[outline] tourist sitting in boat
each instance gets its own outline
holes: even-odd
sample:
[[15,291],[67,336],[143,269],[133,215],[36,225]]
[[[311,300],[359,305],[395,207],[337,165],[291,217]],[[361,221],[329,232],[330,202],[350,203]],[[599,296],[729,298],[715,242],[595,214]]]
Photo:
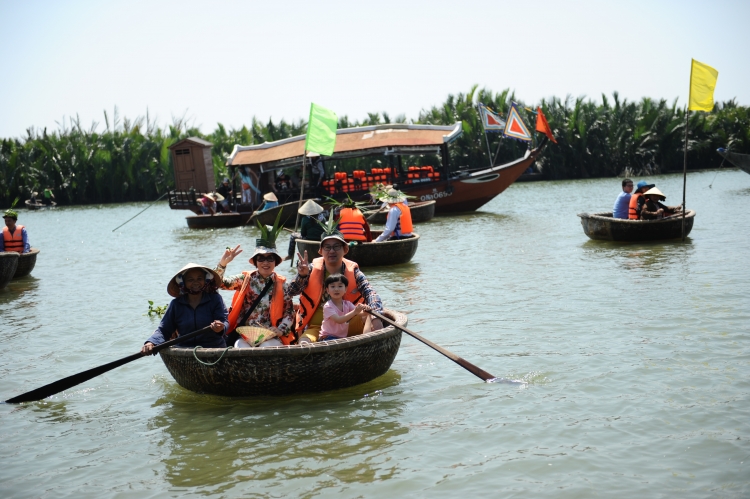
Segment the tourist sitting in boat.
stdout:
[[291,189],[291,178],[282,171],[281,171],[276,178],[275,187],[277,191],[282,191]]
[[338,229],[343,235],[345,241],[350,242],[354,241],[359,242],[372,242],[372,237],[369,224],[355,202],[349,196],[345,201],[338,206],[335,215],[338,220]]
[[4,212],[4,218],[5,226],[2,231],[2,238],[0,241],[0,252],[9,252],[28,253],[30,250],[27,231],[23,225],[17,225],[18,214],[14,209],[9,209]]
[[223,197],[216,193],[208,193],[204,194],[200,200],[202,214],[207,214],[214,215],[217,211],[217,202],[223,200]]
[[646,200],[641,211],[641,220],[655,220],[664,218],[675,214],[682,211],[682,206],[667,206],[659,202],[666,199],[666,197],[658,188],[654,187],[643,193]]
[[44,189],[43,194],[43,203],[48,206],[51,206],[53,201],[55,197],[52,191],[49,187],[48,187]]
[[233,191],[230,182],[230,178],[224,178],[221,185],[218,187],[217,192],[223,199],[219,203],[222,212],[231,212],[230,199],[233,199]]
[[[301,293],[309,273],[308,265],[298,265],[297,277],[289,284],[284,276],[275,272],[275,267],[283,261],[276,248],[276,239],[281,228],[278,215],[274,227],[270,229],[258,223],[261,231],[261,238],[256,241],[255,251],[248,261],[257,268],[253,272],[244,271],[240,274],[229,276],[224,275],[226,267],[242,250],[240,245],[226,249],[215,271],[221,276],[220,288],[235,291],[232,301],[229,317],[229,330],[233,331],[237,326],[258,325],[274,332],[277,336],[259,344],[263,347],[286,345],[291,344],[294,339],[292,332],[295,319],[292,297]],[[252,346],[241,338],[235,339],[231,334],[229,339],[238,349]],[[257,306],[242,324],[239,323],[264,289],[266,290]]]
[[634,185],[632,179],[627,178],[622,181],[622,191],[618,196],[615,201],[613,209],[613,218],[623,219],[627,219],[629,218],[628,214],[631,195]]
[[264,202],[258,210],[259,211],[265,211],[272,208],[276,207],[279,205],[277,196],[273,192],[269,192],[263,195]]
[[379,242],[386,241],[390,239],[400,239],[412,237],[412,224],[410,208],[403,202],[407,200],[405,194],[392,188],[380,200],[388,204],[389,208],[384,231],[374,241]]
[[[371,331],[371,315],[366,313],[370,308],[363,303],[354,304],[344,298],[349,283],[347,277],[341,274],[332,274],[327,277],[324,282],[325,289],[330,299],[325,304],[323,308],[323,320],[320,331],[319,341],[335,340],[345,338],[349,335],[349,327],[354,331],[362,330],[363,334]],[[363,327],[360,322],[364,323]]]
[[150,353],[153,347],[169,340],[175,335],[186,334],[210,326],[212,331],[189,339],[177,346],[183,347],[226,348],[223,332],[227,330],[227,311],[222,298],[216,290],[220,278],[218,274],[207,267],[193,263],[188,263],[169,281],[167,292],[174,298],[170,303],[158,327],[145,343],[141,350],[144,355]]
[[654,184],[649,184],[645,181],[640,181],[637,185],[634,193],[632,194],[629,202],[628,219],[633,220],[641,220],[641,211],[645,201],[644,193],[655,186]]
[[[373,311],[382,312],[383,308],[381,300],[355,262],[343,258],[349,252],[349,247],[340,232],[336,231],[336,224],[331,213],[320,243],[319,253],[321,257],[314,259],[310,265],[311,269],[306,276],[299,269],[308,267],[308,256],[306,250],[303,256],[298,254],[298,274],[304,278],[302,290],[296,294],[301,294],[295,325],[299,344],[309,343],[318,341],[324,316],[323,307],[330,297],[324,287],[324,280],[331,274],[344,274],[348,282],[344,297],[353,303],[366,303]],[[383,327],[380,319],[373,319],[372,330],[377,330]],[[361,334],[362,330],[350,324],[349,335]]]
[[31,194],[30,198],[29,200],[31,204],[37,204],[39,203],[37,199],[38,193],[39,192],[33,191]]

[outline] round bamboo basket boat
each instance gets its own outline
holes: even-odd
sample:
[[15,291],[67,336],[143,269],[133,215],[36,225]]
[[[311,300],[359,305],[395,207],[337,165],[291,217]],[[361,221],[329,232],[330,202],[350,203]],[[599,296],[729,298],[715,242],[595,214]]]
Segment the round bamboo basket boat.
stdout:
[[[203,349],[172,347],[159,352],[164,364],[179,385],[194,392],[233,397],[286,395],[296,393],[320,392],[344,388],[368,382],[386,373],[390,367],[398,351],[401,340],[401,331],[391,326],[380,330],[352,337],[301,346],[297,345],[260,348],[226,349],[217,348]],[[383,314],[401,326],[407,326],[407,317],[399,312],[384,310]],[[210,366],[202,363],[197,360],[207,363],[216,363]]]
[[17,267],[13,276],[13,279],[23,277],[31,273],[35,266],[38,254],[40,250],[32,247],[28,253],[20,254]]
[[[409,208],[412,218],[412,223],[420,223],[428,221],[434,217],[436,201],[433,200],[429,201],[409,203]],[[387,218],[388,210],[384,209],[384,210],[375,209],[362,213],[367,219],[369,224],[386,224]]]
[[0,289],[4,289],[12,279],[18,265],[19,253],[15,252],[0,252]]
[[[626,242],[638,242],[677,239],[682,237],[682,214],[659,220],[649,220],[645,221],[637,220],[616,219],[612,217],[612,212],[592,213],[594,214],[582,213],[578,214],[585,233],[590,239]],[[685,214],[685,236],[689,234],[692,229],[696,212],[689,209]]]
[[27,209],[32,210],[40,210],[48,208],[53,208],[57,206],[56,202],[52,201],[50,205],[45,205],[44,203],[40,202],[33,203],[29,200],[26,200],[24,204]]
[[[373,266],[381,266],[408,263],[417,251],[420,236],[413,232],[413,237],[405,239],[356,244],[349,247],[349,251],[345,256],[348,260],[352,260],[362,267]],[[320,241],[297,239],[297,249],[302,255],[306,250],[310,260],[317,257],[320,245]],[[383,231],[371,231],[373,239],[380,235]]]

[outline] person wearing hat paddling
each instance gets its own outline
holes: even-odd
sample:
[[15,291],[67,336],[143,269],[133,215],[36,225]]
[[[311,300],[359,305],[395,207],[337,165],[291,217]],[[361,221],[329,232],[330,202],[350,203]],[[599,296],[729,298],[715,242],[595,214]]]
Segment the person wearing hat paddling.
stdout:
[[[271,330],[278,336],[261,343],[262,347],[288,345],[295,339],[292,330],[295,321],[292,295],[300,293],[308,271],[307,266],[302,267],[298,266],[298,274],[293,282],[288,283],[285,277],[275,272],[275,268],[283,260],[276,248],[276,238],[282,227],[279,227],[280,213],[272,230],[259,224],[261,231],[261,238],[256,240],[255,251],[248,261],[257,268],[253,272],[244,271],[240,274],[225,277],[226,266],[243,251],[240,245],[225,250],[215,271],[221,276],[220,288],[235,291],[229,316],[230,330],[234,330],[236,326],[257,325]],[[258,297],[270,280],[270,286],[244,324],[236,324]],[[233,345],[240,348],[252,346],[239,338]]]
[[645,181],[641,181],[637,184],[635,192],[631,195],[628,212],[628,219],[633,220],[640,220],[641,212],[645,200],[644,193],[655,186],[654,184],[649,184]]
[[297,212],[303,216],[300,223],[300,234],[302,239],[315,241],[319,240],[324,231],[321,223],[325,222],[326,210],[312,199],[308,199]]
[[52,188],[46,187],[43,192],[43,203],[48,206],[51,206],[52,203],[55,198],[55,197],[51,189]]
[[263,195],[264,202],[258,210],[260,212],[276,207],[279,205],[277,196],[273,192],[269,192]]
[[185,334],[210,326],[213,332],[205,333],[179,344],[180,347],[226,348],[223,333],[228,330],[227,311],[222,298],[217,292],[217,285],[220,281],[219,274],[205,266],[194,263],[187,263],[169,282],[167,291],[174,298],[170,303],[158,327],[146,341],[140,352],[144,354],[150,353],[153,347],[169,340],[176,333],[178,338],[181,333]]
[[641,211],[641,220],[652,220],[661,219],[682,212],[682,206],[667,206],[659,202],[667,198],[658,188],[654,187],[643,193],[646,200]]
[[[302,255],[298,254],[298,275],[303,278],[303,287],[300,294],[295,326],[299,344],[317,342],[324,318],[323,307],[330,298],[324,287],[324,281],[329,275],[340,274],[346,276],[347,284],[343,299],[355,304],[364,303],[376,312],[382,312],[383,308],[381,300],[355,262],[343,258],[349,252],[349,247],[341,233],[336,230],[336,224],[331,213],[323,235],[318,252],[321,257],[315,259],[309,265],[307,251]],[[355,316],[349,323],[348,336],[362,334],[365,325],[360,316]],[[372,330],[377,330],[383,327],[380,319],[373,319]]]
[[201,210],[203,214],[207,214],[214,215],[217,210],[217,202],[222,201],[224,198],[220,195],[216,193],[207,193],[201,198],[200,202],[201,206]]
[[3,214],[5,225],[2,231],[2,239],[0,239],[0,251],[5,252],[29,253],[30,249],[30,245],[28,241],[28,236],[25,226],[16,224],[18,216],[17,212],[12,209],[8,209]]
[[406,197],[404,193],[392,188],[387,191],[387,193],[379,199],[388,204],[389,208],[385,228],[381,235],[376,238],[374,242],[379,242],[386,241],[390,239],[399,239],[411,237],[413,229],[412,224],[410,209],[405,203]]

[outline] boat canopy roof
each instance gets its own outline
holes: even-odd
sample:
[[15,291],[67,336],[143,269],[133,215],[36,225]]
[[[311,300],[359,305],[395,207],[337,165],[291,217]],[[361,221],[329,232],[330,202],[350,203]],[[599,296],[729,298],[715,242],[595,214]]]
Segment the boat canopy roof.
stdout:
[[[334,154],[329,158],[339,159],[377,154],[394,155],[409,155],[439,153],[441,146],[454,141],[462,135],[462,121],[450,126],[403,124],[391,124],[349,128],[337,130],[337,136]],[[227,162],[227,166],[243,166],[262,165],[261,170],[266,171],[301,164],[304,151],[306,134],[281,140],[248,146],[235,145]],[[319,155],[308,152],[308,157]]]

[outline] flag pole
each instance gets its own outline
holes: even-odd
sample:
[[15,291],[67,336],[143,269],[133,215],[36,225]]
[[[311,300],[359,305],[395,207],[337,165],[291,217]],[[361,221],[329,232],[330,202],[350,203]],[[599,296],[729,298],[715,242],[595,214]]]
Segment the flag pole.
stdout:
[[305,175],[306,155],[307,151],[304,149],[302,160],[302,169],[300,183],[300,199],[299,197],[297,216],[296,218],[294,232],[296,232],[299,225],[300,216],[299,211],[301,207],[304,193],[304,181]]
[[682,213],[682,241],[685,242],[685,226],[686,204],[686,181],[687,161],[688,141],[689,111],[689,107],[686,105],[685,135],[684,146],[684,159],[683,182],[683,190]]
[[490,169],[493,165],[493,159],[487,135],[487,131],[485,127],[485,122],[484,113],[482,109],[482,105],[478,103],[479,114],[480,120],[481,120],[488,152],[488,158]]
[[[304,149],[302,159],[302,168],[300,180],[300,196],[298,204],[297,214],[295,224],[294,232],[290,236],[291,239],[295,238],[295,234],[297,231],[299,225],[300,217],[299,209],[301,208],[304,191],[304,181],[305,175],[306,155],[307,151]],[[294,264],[294,249],[292,249],[292,253],[290,261],[290,269]]]

